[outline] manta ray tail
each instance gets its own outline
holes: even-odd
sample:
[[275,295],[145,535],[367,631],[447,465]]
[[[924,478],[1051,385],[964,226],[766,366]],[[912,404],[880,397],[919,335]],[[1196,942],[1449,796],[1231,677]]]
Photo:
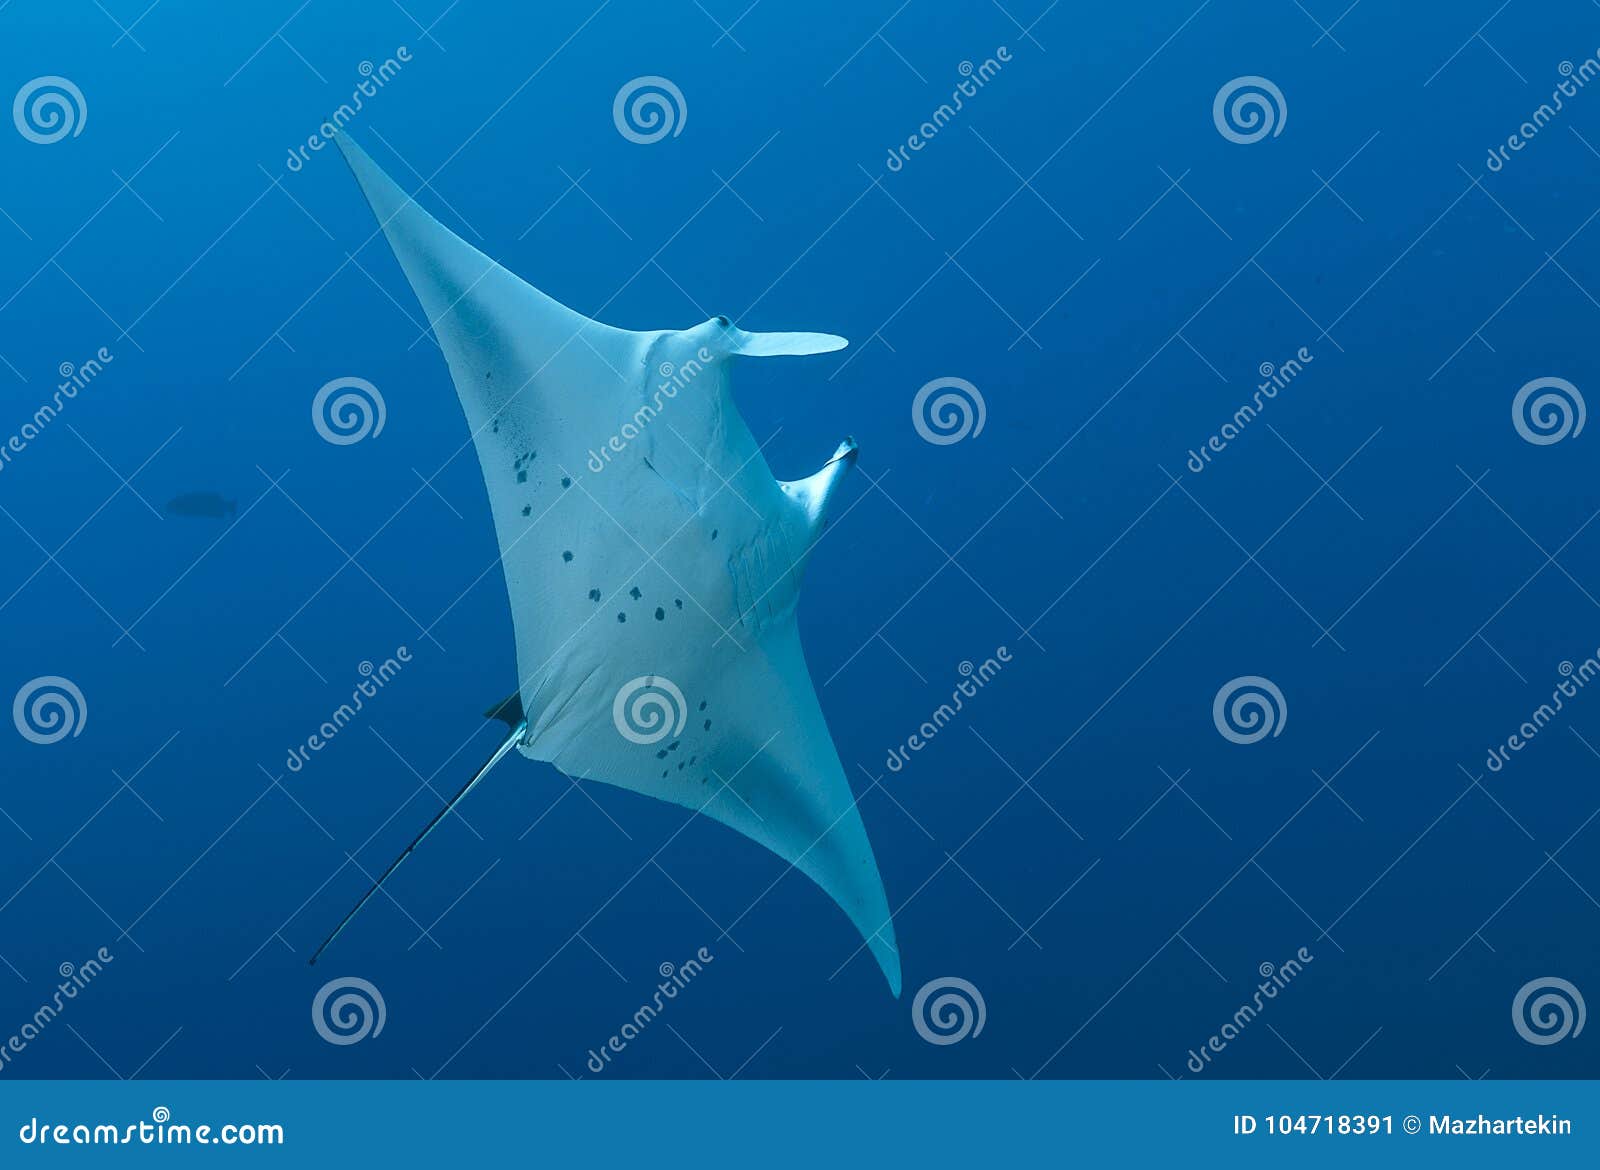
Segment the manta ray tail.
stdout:
[[368,890],[313,953],[309,963],[314,966],[322,953],[338,936],[402,863],[451,810],[514,748],[520,743],[527,732],[528,722],[522,712],[519,696],[513,696],[486,712],[486,717],[500,719],[510,724],[510,731],[492,755],[454,796],[444,805],[376,880]]

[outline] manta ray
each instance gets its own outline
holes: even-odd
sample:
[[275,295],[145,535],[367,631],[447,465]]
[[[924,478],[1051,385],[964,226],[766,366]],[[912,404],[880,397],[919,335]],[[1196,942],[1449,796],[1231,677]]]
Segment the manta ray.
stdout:
[[458,237],[421,208],[345,133],[336,139],[440,342],[480,463],[509,596],[519,682],[515,693],[486,713],[509,727],[497,750],[396,859],[311,957],[313,962],[418,844],[512,750],[572,777],[610,784],[701,812],[764,846],[811,878],[849,916],[897,997],[901,989],[900,959],[877,862],[806,667],[795,616],[802,577],[840,485],[857,458],[856,443],[846,438],[815,474],[793,481],[776,480],[731,394],[732,374],[741,359],[826,353],[848,344],[828,333],[748,333],[721,316],[683,330],[631,331],[600,323],[555,301]]

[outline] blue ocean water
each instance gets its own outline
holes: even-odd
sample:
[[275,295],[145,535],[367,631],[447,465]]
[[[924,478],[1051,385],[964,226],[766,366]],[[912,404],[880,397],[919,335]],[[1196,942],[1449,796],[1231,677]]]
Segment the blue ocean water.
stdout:
[[[1091,8],[1043,3],[564,3],[422,0],[233,5],[13,2],[0,11],[4,97],[45,79],[66,104],[0,124],[0,627],[7,700],[47,677],[71,681],[74,733],[0,734],[0,1021],[7,1077],[573,1077],[701,947],[714,958],[603,1067],[602,1077],[1567,1077],[1596,1074],[1596,1042],[1576,1006],[1600,989],[1600,695],[1581,688],[1600,643],[1600,493],[1580,404],[1600,375],[1600,182],[1600,20],[1591,4],[1162,3]],[[897,1002],[837,908],[773,856],[705,818],[514,758],[471,794],[314,969],[309,952],[499,738],[479,713],[516,686],[508,606],[481,478],[442,357],[338,152],[303,147],[367,79],[349,132],[451,229],[568,305],[627,328],[685,327],[722,312],[749,330],[830,330],[852,339],[846,352],[742,368],[738,402],[778,476],[809,474],[851,433],[862,458],[809,572],[800,618],[813,676],[894,906],[907,990]],[[312,426],[313,397],[335,378],[366,379],[386,403],[382,433],[335,445]],[[318,990],[338,978],[367,980],[384,1002],[382,1031],[330,1045],[312,1023]],[[675,132],[639,144],[613,118],[618,91],[649,76],[673,82]],[[918,989],[942,978],[967,981],[965,1038],[930,1044],[913,1016]],[[298,772],[286,759],[400,647],[410,661]],[[1239,678],[1269,679],[1268,732],[1213,713],[1220,694]],[[958,378],[955,438],[912,410],[921,387]],[[1002,669],[946,720],[963,666],[995,658]],[[215,492],[222,516],[172,515],[169,499]],[[1238,78],[1261,104],[1214,110]]]

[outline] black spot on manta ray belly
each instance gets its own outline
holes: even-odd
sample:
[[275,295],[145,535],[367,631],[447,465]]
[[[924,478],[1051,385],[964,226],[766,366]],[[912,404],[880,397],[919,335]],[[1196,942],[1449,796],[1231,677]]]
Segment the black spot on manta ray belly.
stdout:
[[564,489],[570,488],[572,481],[569,477],[562,477],[561,484]]
[[526,517],[527,516],[531,515],[531,505],[525,505],[522,510],[522,515]]
[[657,607],[655,611],[655,618],[658,622],[664,620],[665,616],[665,612],[663,608]]
[[639,600],[642,596],[641,591],[636,587],[630,588],[630,596],[635,600]]
[[562,558],[564,562],[569,563],[574,559],[574,555],[572,551],[566,549],[562,554]]
[[597,587],[590,590],[588,595],[591,601],[599,602],[601,598],[601,592]]

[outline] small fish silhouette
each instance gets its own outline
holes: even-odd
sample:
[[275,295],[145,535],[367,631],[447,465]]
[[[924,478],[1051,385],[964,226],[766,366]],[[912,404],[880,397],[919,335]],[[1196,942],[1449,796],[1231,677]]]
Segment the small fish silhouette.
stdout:
[[182,516],[221,519],[237,513],[237,501],[224,499],[216,492],[191,492],[178,495],[167,503],[166,509],[169,513]]

